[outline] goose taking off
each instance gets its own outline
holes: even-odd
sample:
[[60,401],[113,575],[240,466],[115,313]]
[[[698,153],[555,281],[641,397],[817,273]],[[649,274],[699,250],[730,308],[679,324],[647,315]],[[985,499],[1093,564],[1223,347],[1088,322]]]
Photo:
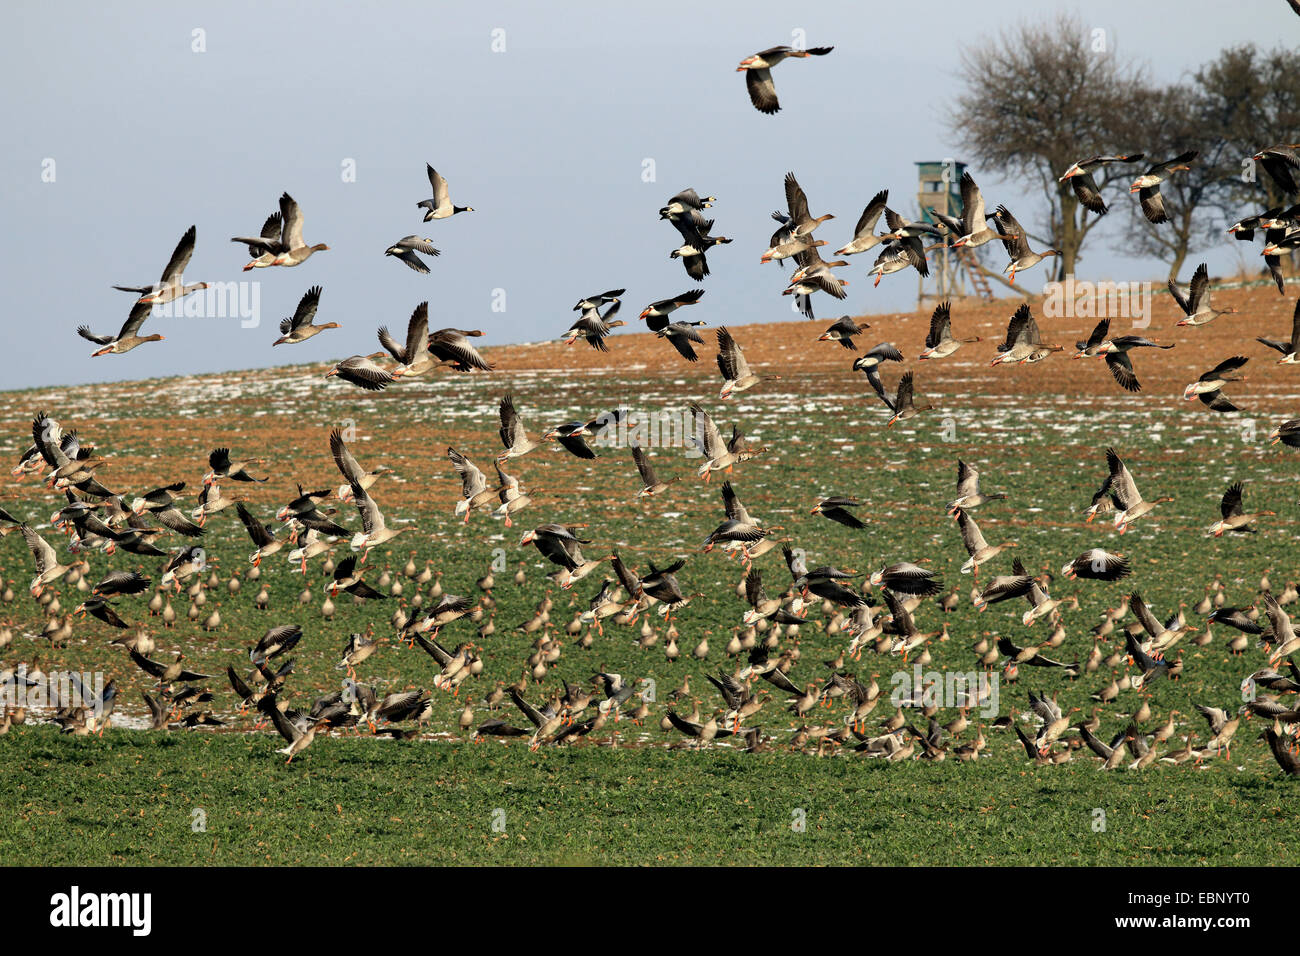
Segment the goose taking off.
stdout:
[[1121,534],[1125,533],[1132,522],[1138,518],[1148,514],[1159,504],[1174,500],[1170,496],[1162,496],[1150,501],[1144,500],[1137,487],[1132,475],[1113,448],[1108,448],[1106,453],[1109,472],[1108,490],[1113,494],[1118,505],[1119,510],[1114,520],[1114,525]]
[[296,344],[304,341],[327,329],[341,328],[340,323],[333,322],[317,325],[312,324],[318,309],[322,286],[312,286],[301,298],[293,316],[283,319],[279,326],[281,337],[274,341],[272,345],[287,344]]
[[431,240],[427,238],[422,238],[417,235],[409,235],[397,241],[385,250],[385,256],[396,257],[414,271],[421,274],[430,274],[430,269],[417,253],[435,257],[440,255],[440,250],[434,247]]
[[1212,369],[1204,373],[1194,382],[1187,385],[1183,395],[1184,401],[1197,398],[1211,410],[1218,412],[1231,412],[1241,410],[1222,394],[1222,390],[1228,383],[1244,380],[1245,376],[1238,376],[1230,374],[1244,366],[1250,359],[1243,356],[1235,356],[1225,360]]
[[1127,353],[1133,348],[1150,347],[1164,350],[1171,349],[1174,345],[1161,345],[1142,336],[1130,335],[1108,338],[1110,319],[1103,319],[1095,327],[1088,340],[1076,342],[1077,350],[1074,359],[1092,356],[1104,358],[1113,377],[1120,386],[1130,392],[1137,392],[1142,389]]
[[1161,224],[1169,221],[1160,191],[1160,184],[1176,171],[1185,171],[1190,168],[1187,164],[1194,160],[1199,154],[1197,150],[1189,150],[1167,161],[1151,165],[1147,171],[1133,182],[1129,192],[1138,192],[1142,211],[1148,221],[1154,224]]
[[1099,187],[1092,175],[1093,171],[1112,163],[1121,162],[1137,162],[1144,158],[1143,153],[1115,156],[1097,156],[1072,164],[1057,181],[1062,183],[1068,179],[1080,204],[1090,211],[1100,216],[1107,212],[1107,207],[1101,196]]
[[913,374],[910,370],[903,374],[899,381],[893,402],[886,400],[893,413],[886,426],[892,428],[897,422],[909,419],[922,412],[934,410],[935,406],[930,403],[916,405]]
[[191,225],[176,247],[157,284],[151,286],[135,287],[115,285],[114,289],[135,293],[140,296],[139,303],[164,304],[180,298],[193,292],[209,288],[209,284],[205,282],[196,283],[188,286],[183,285],[182,275],[193,254],[196,241],[196,227]]
[[416,204],[418,208],[422,208],[426,210],[423,221],[428,222],[432,220],[449,218],[455,214],[474,211],[472,207],[464,206],[456,206],[450,201],[447,181],[431,165],[426,163],[427,174],[433,191],[433,198],[424,200]]
[[823,56],[832,51],[834,47],[817,47],[801,50],[782,45],[770,48],[750,56],[740,62],[737,71],[746,73],[746,85],[752,103],[758,111],[770,115],[774,114],[781,109],[770,72],[771,68],[788,58],[804,58],[810,56]]
[[1186,291],[1173,279],[1168,280],[1168,287],[1173,297],[1186,316],[1177,323],[1178,326],[1196,326],[1208,324],[1221,315],[1237,313],[1237,309],[1231,308],[1220,310],[1214,309],[1211,304],[1207,263],[1201,263],[1196,269]]
[[925,348],[918,356],[918,360],[933,360],[945,358],[951,355],[964,344],[981,341],[981,336],[961,339],[954,338],[951,329],[951,304],[947,300],[937,306],[932,314],[925,344]]
[[1258,518],[1277,515],[1272,511],[1263,511],[1245,514],[1242,507],[1243,483],[1239,481],[1230,485],[1222,497],[1220,504],[1221,518],[1212,525],[1209,531],[1214,537],[1221,537],[1225,531],[1236,533],[1255,533],[1256,529],[1251,526],[1251,522]]

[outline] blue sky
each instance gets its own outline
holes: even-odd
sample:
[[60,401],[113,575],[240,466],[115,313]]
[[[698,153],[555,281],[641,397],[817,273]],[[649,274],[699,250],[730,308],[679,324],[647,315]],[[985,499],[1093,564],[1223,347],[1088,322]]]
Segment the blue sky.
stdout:
[[[633,321],[644,304],[696,286],[668,254],[679,238],[656,209],[685,185],[717,195],[715,232],[736,239],[711,255],[705,298],[692,314],[714,325],[792,319],[781,270],[757,261],[773,228],[768,213],[783,206],[782,176],[795,170],[814,210],[838,215],[818,232],[832,249],[847,240],[866,199],[883,187],[914,213],[915,160],[962,155],[947,129],[944,110],[959,88],[951,71],[963,37],[991,36],[1021,18],[1075,10],[1087,26],[1107,29],[1118,57],[1137,56],[1157,79],[1175,80],[1232,44],[1300,39],[1300,23],[1283,2],[1188,0],[1151,21],[1134,22],[1131,1],[1040,4],[936,1],[925,4],[823,3],[798,11],[788,3],[222,3],[25,4],[11,10],[0,48],[4,74],[0,273],[4,280],[5,388],[195,373],[325,359],[374,351],[376,326],[402,327],[416,303],[429,299],[432,325],[484,329],[486,344],[554,338],[574,319],[570,306],[586,293],[626,286],[624,317]],[[230,318],[156,318],[144,326],[167,337],[126,355],[95,358],[75,327],[116,333],[131,299],[109,286],[153,282],[188,225],[197,223],[198,245],[186,281],[260,280],[261,326],[249,329]],[[247,256],[229,237],[255,233],[285,189],[303,205],[306,239],[332,247],[298,268],[239,272]],[[812,45],[835,45],[830,56],[785,64],[774,73],[784,110],[772,118],[751,108],[736,63],[760,48],[787,42],[798,28]],[[872,289],[867,253],[842,272],[851,282],[844,307],[818,295],[818,316],[909,309],[916,299],[914,275],[891,276]],[[313,283],[325,287],[317,320],[344,326],[298,347],[271,349],[278,323]],[[1115,233],[1103,229],[1086,249],[1085,278],[1160,279],[1161,266],[1106,250]],[[449,179],[453,200],[477,211],[424,225],[415,203],[427,196],[426,160]],[[991,206],[1005,201],[1032,232],[1042,209],[1036,196],[973,166]],[[443,252],[423,277],[381,254],[390,242],[411,233],[430,237]],[[1235,270],[1237,251],[1228,244],[1205,255],[1214,270]],[[44,160],[54,159],[55,182],[42,182]],[[494,290],[505,290],[505,312],[493,311]],[[355,161],[356,182],[342,181],[346,160]],[[654,161],[655,182],[642,181],[647,159]],[[198,29],[206,52],[192,51]]]

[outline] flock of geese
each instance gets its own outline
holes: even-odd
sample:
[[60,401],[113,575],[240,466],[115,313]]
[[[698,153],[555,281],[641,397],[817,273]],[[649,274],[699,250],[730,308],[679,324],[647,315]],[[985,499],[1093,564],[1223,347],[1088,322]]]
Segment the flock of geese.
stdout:
[[[34,518],[0,509],[0,534],[21,533],[35,564],[28,590],[48,620],[42,637],[59,646],[84,614],[114,630],[113,641],[151,682],[143,696],[154,728],[229,724],[228,696],[130,619],[137,601],[168,626],[177,618],[170,600],[187,593],[190,619],[210,630],[221,625],[205,594],[221,584],[215,557],[202,544],[209,520],[232,509],[250,540],[249,570],[226,581],[231,600],[277,558],[292,574],[319,562],[329,579],[326,617],[343,594],[377,608],[369,629],[349,635],[336,666],[348,676],[332,695],[293,699],[293,658],[305,632],[297,623],[270,626],[224,674],[239,712],[277,729],[290,762],[324,733],[349,731],[413,737],[445,707],[437,695],[457,697],[460,729],[474,739],[524,737],[533,748],[616,732],[620,723],[651,718],[699,748],[733,735],[750,751],[774,746],[756,720],[764,712],[800,722],[788,744],[797,749],[841,748],[882,760],[978,760],[989,745],[984,730],[1012,731],[1035,764],[1055,764],[1091,752],[1104,768],[1205,761],[1228,753],[1241,719],[1258,715],[1269,724],[1261,735],[1286,773],[1300,773],[1300,670],[1290,658],[1300,645],[1286,608],[1300,597],[1292,583],[1275,596],[1266,578],[1252,607],[1229,606],[1217,575],[1196,607],[1205,624],[1195,626],[1181,608],[1162,620],[1135,589],[1101,618],[1086,656],[1065,651],[1065,613],[1080,608],[1080,596],[1052,597],[1053,574],[1030,574],[1014,540],[988,543],[976,513],[1012,495],[983,490],[978,469],[959,459],[947,514],[966,553],[975,608],[1024,601],[1020,624],[1051,631],[1043,641],[1020,645],[1007,635],[974,641],[970,664],[1013,687],[1022,667],[1044,668],[1068,681],[1110,675],[1087,718],[1061,707],[1054,694],[1030,693],[1019,717],[1014,706],[986,727],[972,714],[988,702],[988,681],[963,682],[954,701],[935,702],[920,691],[898,700],[850,663],[867,653],[924,666],[949,635],[947,623],[926,631],[917,620],[957,609],[961,597],[917,554],[863,574],[828,564],[810,567],[804,551],[743,505],[737,469],[765,452],[733,421],[728,438],[701,403],[688,403],[699,480],[721,476],[719,522],[699,547],[700,556],[720,552],[743,568],[734,593],[706,596],[736,606],[736,624],[724,651],[734,665],[704,675],[709,688],[692,687],[690,675],[660,700],[651,682],[601,670],[588,681],[544,681],[564,661],[604,639],[606,624],[637,630],[642,648],[663,644],[668,661],[684,656],[675,614],[704,595],[678,578],[693,556],[658,564],[599,545],[583,524],[538,522],[517,539],[551,566],[551,582],[566,592],[604,568],[585,607],[561,623],[549,590],[519,630],[534,640],[516,681],[482,679],[499,583],[491,570],[460,595],[445,590],[431,560],[376,572],[368,556],[416,527],[408,521],[390,525],[381,506],[387,465],[357,459],[342,430],[329,434],[329,454],[342,483],[315,475],[275,511],[253,495],[268,463],[212,449],[194,508],[182,507],[188,483],[179,479],[135,496],[105,485],[110,456],[43,411],[32,420],[31,442],[11,471],[16,478],[40,475],[61,500],[44,535]],[[925,276],[929,251],[1003,243],[1010,280],[1059,252],[1031,249],[1026,232],[1005,204],[988,214],[979,188],[968,172],[961,177],[962,214],[910,221],[888,206],[888,189],[874,194],[837,258],[875,250],[874,282],[910,267]],[[593,417],[536,429],[509,393],[500,398],[495,480],[462,450],[445,449],[461,490],[451,521],[499,518],[510,528],[535,501],[517,472],[528,454],[550,446],[587,461],[608,430],[625,422],[627,409],[592,409]],[[429,329],[428,302],[415,307],[402,340],[379,327],[380,352],[345,358],[325,375],[373,391],[435,371],[490,374],[495,367],[473,346],[481,330]],[[1226,628],[1229,653],[1244,655],[1254,640],[1268,656],[1242,683],[1257,690],[1240,709],[1198,703],[1206,738],[1178,734],[1178,711],[1153,715],[1146,693],[1154,681],[1183,676],[1182,641],[1201,647],[1213,641],[1212,626]],[[760,261],[796,264],[784,290],[811,319],[814,294],[845,299],[844,258],[824,261],[815,232],[834,215],[815,215],[792,172],[784,178],[785,209]],[[79,334],[99,346],[93,355],[120,354],[163,337],[139,332],[156,307],[209,287],[182,280],[197,241],[191,225],[155,285],[115,287],[137,296],[118,335]],[[908,370],[891,393],[879,376],[883,363],[903,363],[903,351],[886,341],[860,354],[856,339],[870,327],[844,315],[817,337],[847,350],[895,424],[930,410]],[[710,276],[708,252],[733,240],[712,234],[714,197],[685,188],[658,210],[683,240],[670,254],[697,283]],[[329,246],[306,243],[299,203],[285,192],[257,236],[234,238],[251,256],[244,270],[298,267]],[[1142,496],[1135,475],[1112,447],[1098,491],[1079,509],[1086,523],[1107,515],[1120,535],[1171,498]],[[1101,358],[1121,389],[1141,390],[1133,356],[1174,349],[1139,334],[1114,335],[1104,318],[1073,356]],[[702,323],[673,316],[703,299],[700,287],[649,304],[638,317],[688,363],[698,362]],[[1279,255],[1300,246],[1300,206],[1265,210],[1232,226],[1236,240],[1264,239],[1263,255],[1282,292]],[[429,689],[381,693],[359,675],[388,640],[429,658]],[[625,288],[582,297],[572,308],[580,315],[560,339],[607,352]],[[104,733],[117,703],[116,683],[94,690],[77,682],[78,702],[56,700],[51,718],[71,734]],[[1029,305],[1017,308],[990,365],[1036,364],[1065,349],[1046,342]],[[780,110],[770,70],[785,60],[827,55],[833,48],[793,49],[782,45],[741,61],[752,103],[763,114]],[[732,331],[720,326],[714,336],[722,402],[777,376],[754,371]],[[1131,185],[1152,225],[1168,222],[1160,185],[1198,158],[1192,149],[1146,167]],[[1238,409],[1225,393],[1248,357],[1230,356],[1186,386],[1184,396],[1220,413]],[[1128,558],[1096,546],[1065,562],[1060,574],[1072,580],[1114,582],[1134,573]],[[1098,216],[1108,209],[1093,173],[1108,164],[1141,162],[1143,153],[1092,157],[1062,171],[1084,206]],[[1214,309],[1204,263],[1185,287],[1169,282],[1187,327],[1203,326],[1230,311]],[[283,322],[273,345],[301,343],[339,324],[315,324],[323,288],[315,284]],[[1208,535],[1252,533],[1273,512],[1245,512],[1241,482],[1225,491]],[[955,336],[950,302],[935,309],[919,360],[942,361],[980,338]],[[1255,154],[1262,168],[1287,194],[1296,194],[1297,147],[1280,144]],[[832,494],[813,503],[811,514],[849,529],[864,529],[860,498]],[[680,475],[662,478],[644,449],[633,443],[628,453],[642,483],[637,498],[670,494]],[[418,203],[426,223],[474,211],[451,202],[447,180],[427,166],[433,196]],[[420,274],[440,252],[429,239],[410,234],[384,251]],[[802,661],[799,631],[814,625],[846,641],[833,660]],[[120,552],[157,562],[156,581],[139,569],[92,572],[88,555]],[[1288,341],[1258,340],[1294,364],[1300,347],[1300,303]],[[36,663],[0,672],[0,680],[34,686],[47,678]],[[1300,448],[1300,419],[1280,424],[1271,438]],[[73,612],[63,611],[58,587],[73,586],[85,595]],[[28,718],[23,707],[5,708],[0,733]],[[1103,732],[1123,694],[1139,701]],[[702,662],[710,657],[707,635],[685,653]],[[382,635],[383,602],[401,595]],[[67,564],[49,539],[67,536]],[[783,563],[761,568],[765,555],[779,550]],[[868,722],[883,698],[891,715]],[[527,585],[522,560],[512,585]],[[264,581],[253,603],[266,607]]]

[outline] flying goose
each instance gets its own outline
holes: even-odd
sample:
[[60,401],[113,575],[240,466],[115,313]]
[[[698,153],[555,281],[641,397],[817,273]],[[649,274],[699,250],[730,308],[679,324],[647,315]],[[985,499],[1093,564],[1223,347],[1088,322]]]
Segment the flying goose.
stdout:
[[915,404],[915,396],[913,374],[910,370],[903,374],[899,381],[893,402],[886,401],[893,413],[886,426],[892,428],[897,422],[909,419],[922,412],[934,410],[935,406],[930,403],[919,405]]
[[671,322],[656,331],[656,336],[666,340],[676,349],[678,353],[691,362],[698,362],[698,356],[691,343],[704,344],[704,338],[693,328],[705,325],[703,321],[693,322]]
[[1062,568],[1062,573],[1071,579],[1081,578],[1094,580],[1111,581],[1119,580],[1129,575],[1131,570],[1128,560],[1120,555],[1111,553],[1099,548],[1093,548],[1084,552]]
[[283,319],[279,326],[281,337],[274,341],[272,345],[287,344],[296,344],[304,341],[327,329],[341,328],[340,323],[333,322],[317,325],[312,324],[317,311],[322,290],[321,286],[313,286],[301,298],[293,316]]
[[469,341],[470,338],[481,337],[484,333],[479,330],[466,330],[447,328],[434,331],[429,337],[429,350],[444,366],[460,372],[491,371],[496,367],[482,356]]
[[1004,500],[1008,497],[1005,493],[983,494],[980,489],[980,472],[975,468],[958,458],[957,467],[957,496],[947,504],[947,514],[954,516],[960,511],[968,511],[994,500]]
[[399,344],[390,334],[387,326],[381,326],[376,333],[381,346],[398,362],[388,373],[395,379],[407,376],[418,376],[440,364],[429,351],[428,320],[428,301],[419,303],[413,311],[408,323],[405,344]]
[[737,72],[746,72],[746,85],[752,103],[759,112],[771,115],[779,111],[780,106],[770,72],[771,68],[788,58],[804,58],[810,56],[823,56],[832,51],[834,47],[817,47],[806,49],[797,49],[783,45],[770,48],[745,58],[737,68]]
[[1222,497],[1220,504],[1221,518],[1210,527],[1209,532],[1215,537],[1221,537],[1225,531],[1237,533],[1255,533],[1255,529],[1251,526],[1251,522],[1260,517],[1277,515],[1272,511],[1263,511],[1246,514],[1242,511],[1243,482],[1238,481],[1229,486]]
[[730,238],[709,236],[714,221],[705,219],[697,213],[669,220],[682,236],[683,244],[671,251],[670,258],[680,259],[688,275],[698,283],[710,274],[706,254],[709,248],[719,244],[727,244],[733,242]]
[[196,227],[191,225],[176,247],[158,283],[152,286],[134,287],[115,285],[114,289],[135,293],[139,295],[138,303],[163,304],[183,297],[193,292],[209,288],[209,284],[204,281],[186,286],[182,284],[182,275],[193,254],[196,240]]
[[203,479],[205,486],[211,484],[220,479],[245,482],[266,482],[269,478],[256,478],[248,472],[248,466],[264,464],[266,460],[259,458],[254,458],[239,460],[232,460],[229,447],[219,447],[210,452],[208,459],[210,469]]
[[1173,297],[1186,316],[1177,323],[1178,326],[1196,326],[1208,324],[1221,315],[1234,314],[1239,310],[1232,308],[1218,310],[1211,306],[1207,263],[1201,263],[1195,270],[1186,292],[1173,278],[1168,281],[1168,287]]
[[951,327],[951,303],[946,301],[939,304],[933,311],[925,343],[925,348],[918,356],[918,360],[941,359],[952,355],[962,344],[981,341],[981,336],[962,339],[953,338]]
[[464,523],[468,523],[471,511],[477,507],[482,507],[498,497],[498,489],[489,488],[485,474],[465,456],[449,446],[446,454],[455,468],[462,482],[462,494],[455,507],[455,517],[463,517]]
[[352,500],[361,515],[363,530],[352,537],[350,546],[353,551],[364,549],[366,555],[375,546],[388,542],[404,531],[414,530],[414,526],[407,525],[395,530],[387,527],[385,519],[376,502],[368,495],[364,481],[367,476],[350,452],[340,430],[336,428],[331,430],[329,441],[332,455],[337,466],[351,488]]
[[888,200],[888,189],[879,191],[868,203],[855,226],[854,238],[846,245],[835,251],[835,255],[852,255],[870,250],[884,240],[873,232],[886,207]]
[[960,183],[962,205],[961,232],[950,244],[955,248],[976,248],[995,239],[1006,241],[1019,239],[1021,234],[1011,234],[988,228],[983,195],[970,173],[966,171],[962,175]]
[[251,515],[241,501],[235,505],[237,512],[250,538],[257,548],[251,554],[249,560],[254,566],[258,566],[264,558],[268,557],[277,552],[283,547],[284,542],[276,538],[271,528],[261,523]]
[[281,240],[282,230],[282,216],[278,210],[266,219],[258,237],[234,237],[230,241],[244,244],[248,247],[249,253],[254,258],[242,268],[244,272],[256,268],[270,267],[277,256],[287,249]]
[[666,317],[679,308],[690,305],[697,304],[706,290],[697,288],[668,299],[653,302],[640,313],[639,319],[646,321],[648,330],[656,332],[666,327],[667,323]]
[[556,440],[566,450],[576,457],[589,460],[598,457],[584,439],[588,437],[600,438],[608,427],[616,425],[626,417],[626,407],[620,407],[600,415],[588,421],[574,421],[561,424],[550,429],[542,436],[542,441]]
[[849,315],[845,315],[840,318],[818,337],[818,341],[836,341],[845,349],[856,351],[857,347],[854,341],[854,337],[861,334],[870,327],[869,323],[859,326]]
[[723,384],[719,394],[721,400],[727,400],[733,393],[749,389],[761,381],[760,377],[752,372],[746,359],[742,348],[726,327],[722,326],[716,330],[718,349],[716,361],[723,380]]
[[1285,342],[1273,340],[1262,337],[1257,337],[1256,341],[1278,351],[1283,357],[1277,361],[1277,364],[1295,364],[1300,363],[1300,298],[1297,302],[1293,316],[1293,324],[1290,339]]
[[391,256],[397,258],[414,271],[421,274],[430,274],[430,269],[417,253],[435,257],[441,254],[429,238],[422,238],[417,235],[408,235],[395,242],[385,250],[385,256]]
[[1188,164],[1199,155],[1197,150],[1189,150],[1165,162],[1153,164],[1147,171],[1133,182],[1129,192],[1138,192],[1142,211],[1148,221],[1154,224],[1161,224],[1169,221],[1164,206],[1159,184],[1174,172],[1189,170]]
[[856,498],[845,496],[830,496],[819,500],[814,506],[810,513],[814,515],[819,515],[851,529],[858,530],[863,529],[867,526],[848,509],[862,506],[864,502]]
[[890,410],[894,411],[894,404],[887,395],[879,375],[879,367],[884,361],[902,362],[905,358],[893,343],[885,342],[877,345],[854,361],[852,366],[853,370],[862,371],[876,394]]
[[995,546],[989,545],[972,517],[963,509],[959,507],[952,511],[957,520],[964,545],[970,558],[959,568],[962,574],[974,572],[974,578],[977,583],[980,565],[992,559],[1005,550],[1017,546],[1015,541],[1005,541]]
[[1106,156],[1100,155],[1072,164],[1057,181],[1062,182],[1068,179],[1079,202],[1088,210],[1098,215],[1104,215],[1107,211],[1107,207],[1101,196],[1099,187],[1092,174],[1094,170],[1115,162],[1137,162],[1144,158],[1143,152],[1129,155]]
[[998,346],[997,355],[989,362],[990,366],[1013,363],[1022,364],[1040,361],[1055,351],[1063,351],[1063,346],[1048,346],[1043,343],[1039,329],[1028,304],[1022,304],[1010,319],[1005,342]]
[[132,307],[128,317],[116,336],[92,333],[87,325],[78,326],[76,330],[78,335],[102,347],[90,354],[95,357],[107,354],[120,354],[130,351],[140,345],[153,341],[161,341],[164,337],[159,334],[141,336],[137,334],[145,320],[151,315],[152,305],[138,300]]
[[418,208],[422,208],[426,210],[422,221],[427,222],[432,220],[449,218],[456,214],[474,211],[472,207],[464,206],[456,206],[450,201],[447,181],[431,165],[426,163],[427,173],[433,192],[433,198],[424,200],[416,204]]
[[1106,453],[1109,472],[1108,488],[1116,499],[1118,511],[1113,524],[1121,534],[1125,533],[1129,525],[1136,519],[1148,514],[1159,504],[1173,500],[1172,496],[1162,496],[1150,501],[1144,500],[1138,489],[1131,473],[1113,448],[1108,448]]
[[666,482],[660,481],[648,457],[639,444],[633,443],[631,447],[632,457],[642,481],[642,488],[637,492],[636,497],[650,497],[667,490],[671,484],[679,480],[679,476],[675,476]]
[[610,320],[621,308],[620,300],[615,300],[603,316],[596,307],[584,309],[579,317],[561,338],[566,345],[572,345],[580,336],[594,349],[605,352],[609,349],[604,340],[614,328],[627,324],[621,320]]
[[789,226],[793,237],[808,237],[822,222],[835,218],[832,213],[813,218],[810,214],[806,194],[797,181],[793,172],[787,172],[784,179],[784,185],[790,221]]
[[327,251],[330,247],[323,243],[307,246],[302,235],[303,217],[298,203],[286,192],[281,195],[279,202],[282,219],[282,231],[281,244],[284,249],[272,260],[271,265],[289,267],[297,266],[304,262],[316,251]]
[[1002,233],[1010,237],[1001,239],[1010,259],[1003,272],[1009,275],[1009,281],[1015,283],[1016,272],[1022,272],[1038,264],[1047,258],[1062,255],[1059,249],[1047,249],[1040,253],[1034,252],[1030,247],[1028,238],[1022,226],[1004,205],[999,205],[995,210],[994,219]]
[[1074,359],[1092,356],[1104,358],[1113,377],[1120,386],[1130,392],[1141,391],[1141,385],[1136,376],[1128,352],[1133,348],[1150,347],[1164,350],[1171,349],[1174,345],[1161,345],[1145,337],[1134,335],[1108,337],[1110,319],[1102,319],[1095,327],[1088,340],[1076,342],[1077,350]]
[[27,523],[22,523],[18,526],[33,557],[36,573],[28,587],[32,596],[39,598],[44,588],[62,577],[74,568],[89,570],[89,563],[83,560],[75,561],[68,565],[59,564],[57,552],[36,532]]
[[1230,374],[1244,366],[1250,359],[1243,356],[1236,356],[1224,360],[1212,369],[1199,376],[1198,380],[1186,386],[1183,396],[1184,400],[1198,399],[1212,411],[1221,412],[1231,412],[1241,410],[1222,394],[1222,390],[1228,383],[1244,380],[1245,376],[1238,376]]
[[370,356],[353,355],[337,363],[325,373],[325,377],[335,377],[369,391],[380,391],[396,380],[388,370],[379,365]]

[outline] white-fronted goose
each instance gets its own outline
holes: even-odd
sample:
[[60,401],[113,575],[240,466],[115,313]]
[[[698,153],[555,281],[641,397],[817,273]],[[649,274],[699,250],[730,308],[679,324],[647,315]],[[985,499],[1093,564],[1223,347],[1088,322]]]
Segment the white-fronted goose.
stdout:
[[1220,504],[1221,518],[1213,524],[1209,530],[1216,537],[1221,537],[1225,531],[1236,533],[1254,533],[1255,529],[1251,527],[1251,522],[1260,517],[1275,516],[1277,512],[1269,511],[1262,511],[1244,514],[1242,505],[1243,483],[1239,481],[1229,486],[1222,497]]
[[138,294],[140,303],[163,304],[180,298],[193,292],[209,288],[209,283],[202,282],[185,286],[182,281],[183,273],[193,255],[196,239],[196,227],[191,225],[176,247],[158,283],[152,286],[134,287],[115,285],[113,288]]
[[318,325],[312,324],[317,311],[322,290],[321,286],[314,286],[307,291],[300,300],[293,316],[283,319],[279,327],[281,337],[274,341],[272,345],[287,344],[296,344],[304,341],[325,330],[340,328],[339,323],[331,322]]
[[378,339],[381,345],[398,363],[390,372],[393,378],[421,375],[438,364],[429,349],[428,322],[428,301],[417,304],[408,322],[405,344],[401,346],[391,335],[385,325],[377,330]]
[[1104,358],[1111,373],[1117,383],[1127,391],[1136,392],[1141,391],[1141,385],[1136,376],[1128,352],[1134,348],[1149,347],[1165,350],[1173,348],[1174,344],[1162,345],[1142,336],[1132,335],[1108,337],[1110,319],[1102,319],[1095,327],[1088,340],[1076,342],[1077,352],[1072,358],[1077,359],[1091,356]]
[[325,373],[325,377],[336,376],[344,381],[370,391],[381,391],[395,380],[394,376],[368,356],[354,355],[339,362]]
[[316,252],[330,249],[323,243],[307,246],[302,236],[303,218],[299,204],[285,191],[279,201],[283,227],[281,243],[285,250],[274,258],[271,265],[289,267],[300,265]]
[[1130,192],[1138,192],[1142,211],[1149,222],[1158,225],[1169,221],[1160,191],[1160,184],[1174,172],[1189,170],[1188,164],[1199,155],[1197,150],[1189,150],[1167,161],[1151,165],[1147,171],[1136,179],[1130,188]]
[[1114,496],[1119,510],[1114,520],[1114,525],[1121,534],[1125,533],[1129,525],[1135,520],[1150,513],[1158,504],[1174,500],[1169,496],[1161,496],[1150,501],[1144,500],[1131,473],[1113,448],[1108,448],[1106,453],[1109,472],[1109,490]]
[[1219,310],[1211,306],[1207,263],[1200,263],[1196,269],[1186,291],[1173,278],[1168,281],[1169,290],[1186,316],[1177,323],[1178,326],[1196,326],[1208,324],[1220,316],[1227,314],[1234,314],[1239,310],[1232,308]]
[[750,56],[740,62],[737,71],[745,72],[747,89],[752,103],[759,112],[772,115],[781,109],[776,93],[770,70],[785,59],[827,55],[834,47],[817,47],[806,49],[797,49],[783,45],[770,48]]
[[1229,374],[1244,366],[1250,360],[1243,356],[1236,356],[1225,360],[1210,370],[1204,373],[1194,382],[1187,385],[1183,395],[1184,401],[1197,398],[1211,410],[1218,412],[1231,412],[1241,410],[1222,394],[1222,390],[1228,383],[1244,380],[1245,376],[1237,376]]
[[430,238],[423,238],[413,234],[402,238],[395,242],[386,249],[384,254],[399,259],[415,272],[422,274],[430,274],[430,269],[417,253],[435,257],[440,255],[440,250],[434,247]]
[[834,253],[838,255],[852,255],[870,250],[883,241],[882,237],[875,234],[874,231],[887,205],[888,197],[888,189],[879,191],[868,203],[855,226],[854,239]]
[[148,342],[164,340],[161,334],[142,336],[137,334],[143,323],[151,314],[152,304],[138,301],[133,305],[129,315],[116,336],[95,334],[85,325],[78,326],[76,332],[82,337],[102,347],[90,354],[94,357],[109,354],[122,354]]
[[1295,364],[1300,363],[1300,298],[1297,302],[1293,316],[1293,325],[1289,341],[1284,342],[1272,340],[1262,337],[1257,337],[1256,341],[1278,351],[1283,357],[1277,361],[1277,364]]
[[951,303],[946,301],[939,304],[932,314],[925,344],[925,348],[918,356],[918,360],[942,359],[951,355],[964,344],[981,341],[981,336],[959,339],[953,337],[951,329]]
[[473,207],[453,205],[449,197],[449,191],[447,181],[431,165],[426,163],[427,173],[433,192],[433,197],[417,203],[417,207],[426,210],[422,221],[427,222],[432,220],[449,218],[456,214],[474,211]]
[[1096,156],[1072,164],[1057,181],[1062,182],[1068,179],[1080,204],[1090,211],[1100,216],[1107,212],[1107,207],[1101,196],[1099,187],[1092,174],[1094,170],[1115,162],[1137,162],[1144,158],[1144,153],[1113,156]]

